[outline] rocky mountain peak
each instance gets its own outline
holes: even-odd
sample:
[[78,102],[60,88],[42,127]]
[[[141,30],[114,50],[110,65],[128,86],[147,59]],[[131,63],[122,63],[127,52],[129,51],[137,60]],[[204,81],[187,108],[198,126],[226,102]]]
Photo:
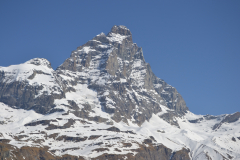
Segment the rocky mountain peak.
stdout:
[[115,25],[114,25],[111,30],[109,34],[113,33],[127,36],[132,35],[130,31],[126,26],[120,25],[119,26]]
[[122,25],[116,26],[116,25],[112,27],[111,31],[107,34],[107,38],[109,41],[114,43],[115,42],[122,44],[123,40],[128,40],[128,42],[132,43],[132,35],[129,29],[126,27]]
[[[111,115],[113,120],[117,122],[123,121],[127,123],[130,119],[135,123],[140,125],[151,118],[153,113],[155,114],[161,111],[160,105],[166,106],[170,109],[173,109],[178,114],[185,114],[188,109],[183,99],[176,89],[154,75],[149,64],[145,62],[142,49],[132,42],[132,36],[130,30],[123,26],[114,26],[106,36],[103,32],[92,39],[72,52],[71,57],[66,60],[57,70],[58,75],[63,78],[64,90],[70,91],[75,90],[77,84],[87,85],[89,89],[96,91],[98,100],[91,104],[88,102],[92,109],[96,105],[94,104],[99,102],[101,107],[101,111],[105,112]],[[78,106],[87,105],[82,102],[78,104],[76,100]],[[172,117],[166,114],[166,120]],[[78,115],[83,114],[75,112]],[[64,78],[68,76],[68,80]]]

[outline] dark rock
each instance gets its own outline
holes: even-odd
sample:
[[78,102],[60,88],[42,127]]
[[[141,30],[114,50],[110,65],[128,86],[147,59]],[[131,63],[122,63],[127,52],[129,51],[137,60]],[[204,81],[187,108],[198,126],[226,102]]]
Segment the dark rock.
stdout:
[[175,117],[179,117],[179,115],[175,112],[170,111],[170,112],[164,114],[159,117],[161,118],[170,124],[175,126],[179,128],[180,128],[179,124],[178,123],[175,119]]
[[32,86],[28,85],[23,82],[14,82],[9,84],[1,82],[0,83],[0,102],[2,102],[10,106],[15,106],[24,109],[29,110],[34,109],[37,113],[44,114],[48,113],[51,109],[55,107],[54,103],[53,105],[54,99],[64,98],[64,92],[60,95],[53,94],[51,95],[41,95],[35,98],[36,95],[38,95],[38,92],[42,90],[42,87]]
[[20,136],[15,136],[14,139],[18,141],[22,139],[23,138],[30,137],[27,135],[18,135]]
[[109,149],[107,148],[98,148],[96,149],[92,150],[98,152],[109,151]]
[[2,143],[0,143],[0,156],[1,160],[4,160],[10,158],[10,149],[6,147],[8,146]]
[[100,117],[101,116],[89,117],[89,111],[88,111],[84,109],[75,111],[72,112],[75,116],[86,119],[90,121],[93,121],[101,123],[103,122],[107,122],[108,120],[108,119]]
[[[61,157],[55,157],[51,154],[48,152],[46,148],[30,147],[23,147],[19,149],[16,147],[11,146],[11,145],[0,143],[0,159],[3,160],[66,160],[68,159],[64,159],[65,156]],[[77,159],[75,160],[80,160],[81,157],[80,157]],[[69,160],[70,160],[70,156],[69,155],[68,160]],[[73,155],[72,157],[74,157]],[[83,160],[82,158],[81,160]]]
[[[128,160],[169,160],[171,155],[171,150],[166,148],[165,146],[161,145],[158,146],[154,146],[156,147],[151,146],[147,147],[141,146],[139,149],[135,150],[133,150],[137,152],[137,154],[135,156],[131,154],[124,154],[126,155],[118,154],[104,154],[95,158],[92,159],[95,160],[107,160],[105,159],[112,160],[124,159],[127,157]],[[116,150],[119,152],[121,152],[121,150]]]
[[146,144],[151,144],[152,142],[152,140],[150,139],[145,139],[144,142]]
[[100,135],[92,135],[87,139],[90,140],[96,139],[102,136]]
[[50,110],[49,114],[57,112],[64,112],[65,110],[57,108],[54,108]]
[[26,124],[23,126],[33,126],[40,125],[40,124],[44,126],[48,125],[46,126],[49,126],[44,129],[48,130],[59,129],[64,129],[69,128],[74,124],[76,120],[72,119],[68,119],[68,122],[66,123],[62,126],[55,125],[50,123],[51,122],[59,122],[56,120],[44,120],[32,122]]
[[123,147],[131,147],[133,145],[130,143],[123,143]]
[[187,120],[191,123],[198,123],[202,121],[203,119],[204,118],[201,118],[193,120]]
[[98,145],[99,146],[103,144],[103,142],[97,142],[99,143],[95,143],[94,145]]
[[155,142],[157,142],[153,136],[150,136],[151,139]]
[[220,128],[223,123],[232,123],[237,121],[238,119],[239,121],[240,116],[240,112],[236,112],[236,113],[228,115],[219,123],[215,124],[212,128],[213,130],[218,129]]
[[163,145],[159,145],[159,146],[142,147],[136,151],[138,151],[138,152],[135,157],[135,160],[169,160],[171,155],[171,153],[172,151],[164,146]]
[[64,152],[68,150],[78,150],[80,148],[78,147],[74,147],[72,148],[68,148],[61,150]]
[[121,139],[121,137],[113,137],[115,138],[110,138],[104,140],[112,140]]
[[65,136],[61,136],[56,139],[57,140],[62,141],[60,140],[64,140],[64,143],[66,141],[79,142],[87,140],[87,137],[82,137],[84,138],[78,137],[71,137],[67,136],[63,135]]
[[227,155],[229,159],[232,159],[234,157],[228,154]]
[[125,26],[119,25],[121,26],[114,25],[112,28],[110,33],[109,34],[113,33],[123,35],[132,35],[129,29],[128,30]]
[[173,153],[171,160],[190,160],[190,158],[188,154],[190,151],[184,148],[181,150]]
[[236,113],[226,116],[222,122],[224,123],[224,122],[228,123],[232,123],[237,121],[238,119],[239,121],[240,116],[240,112],[236,112]]
[[164,133],[166,132],[162,130],[157,130],[157,132]]
[[132,131],[122,131],[120,132],[132,134],[137,134]]
[[116,127],[111,127],[105,130],[107,130],[107,131],[120,132],[120,131],[121,130]]
[[56,139],[56,137],[60,134],[58,133],[54,133],[48,136],[50,138]]
[[115,148],[115,151],[122,152],[122,151],[117,148]]
[[233,137],[232,136],[232,141],[236,142],[236,139]]
[[12,140],[7,139],[0,139],[0,143],[8,143]]
[[207,120],[217,119],[216,118],[218,117],[216,116],[208,115],[208,114],[203,117]]
[[69,108],[76,110],[80,109],[79,108],[75,102],[71,100],[68,100],[68,102],[71,107]]

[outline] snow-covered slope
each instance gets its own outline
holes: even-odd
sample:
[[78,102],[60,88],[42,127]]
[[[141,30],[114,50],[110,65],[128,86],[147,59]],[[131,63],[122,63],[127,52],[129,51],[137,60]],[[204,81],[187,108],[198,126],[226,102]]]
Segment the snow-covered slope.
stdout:
[[36,58],[28,61],[22,64],[16,65],[12,65],[8,67],[0,67],[0,72],[4,73],[4,77],[2,81],[3,83],[10,84],[16,82],[23,82],[28,84],[29,85],[36,87],[42,86],[43,87],[40,91],[36,97],[44,93],[48,95],[53,94],[60,94],[59,89],[60,88],[55,79],[54,72],[54,71],[51,67],[51,66],[50,62],[45,59],[41,58]]
[[[240,116],[239,112],[229,115],[212,116],[195,115],[189,111],[183,99],[176,89],[157,77],[152,73],[150,65],[145,62],[142,49],[132,42],[132,33],[124,26],[114,26],[108,34],[101,33],[85,44],[77,48],[65,62],[54,71],[47,59],[36,58],[22,64],[5,67],[0,67],[0,145],[5,142],[20,149],[25,146],[47,148],[47,152],[55,157],[70,156],[75,156],[79,158],[106,159],[167,159],[176,160],[184,159],[203,160],[240,159]],[[16,159],[18,151],[11,149],[3,158]],[[20,155],[24,159],[28,155]]]
[[54,108],[53,101],[57,98],[62,98],[64,95],[60,82],[58,80],[57,76],[51,66],[50,62],[45,59],[41,58],[36,58],[28,61],[22,64],[16,65],[12,65],[8,67],[0,67],[0,101],[13,107],[22,108],[27,110],[32,109],[39,113],[45,114]]
[[[180,128],[171,125],[159,117],[159,114],[153,114],[152,118],[148,121],[144,122],[141,126],[131,123],[131,121],[127,124],[123,122],[118,123],[113,121],[113,124],[103,123],[96,122],[77,117],[73,114],[64,114],[64,112],[57,112],[46,115],[38,114],[32,110],[28,111],[21,109],[14,109],[0,102],[1,139],[7,139],[11,140],[9,144],[19,147],[28,146],[39,147],[48,146],[51,153],[57,156],[61,156],[65,154],[92,158],[97,157],[105,153],[109,154],[126,155],[129,153],[135,155],[139,152],[133,150],[138,148],[142,145],[149,146],[149,144],[145,144],[147,139],[151,145],[163,145],[172,150],[172,154],[184,148],[189,150],[189,157],[195,160],[207,160],[209,156],[212,160],[231,159],[240,159],[240,127],[239,129],[240,120],[228,124],[224,124],[217,130],[213,130],[212,127],[226,117],[226,115],[217,116],[212,119],[208,119],[204,116],[196,115],[188,111],[186,115],[175,119],[179,124]],[[203,118],[200,122],[194,123],[190,121]],[[160,106],[167,110],[164,106]]]

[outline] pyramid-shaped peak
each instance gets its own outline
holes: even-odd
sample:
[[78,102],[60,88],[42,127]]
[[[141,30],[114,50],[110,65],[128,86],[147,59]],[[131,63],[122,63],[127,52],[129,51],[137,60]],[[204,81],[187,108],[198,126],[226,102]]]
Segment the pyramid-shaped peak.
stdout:
[[116,26],[118,25],[114,25],[112,28],[110,33],[113,33],[123,35],[132,35],[130,31],[126,26],[120,25]]

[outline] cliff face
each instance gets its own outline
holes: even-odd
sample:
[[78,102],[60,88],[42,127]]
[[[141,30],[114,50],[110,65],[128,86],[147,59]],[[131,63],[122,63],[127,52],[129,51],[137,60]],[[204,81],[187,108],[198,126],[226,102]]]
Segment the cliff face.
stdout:
[[[145,62],[142,49],[133,43],[131,31],[124,26],[114,26],[106,36],[103,32],[78,48],[55,70],[52,69],[50,62],[42,58],[35,58],[22,64],[5,67],[0,67],[0,141],[0,159],[54,159],[58,160],[73,159],[102,159],[115,160],[120,159],[169,160],[202,160],[210,158],[216,160],[231,158],[236,159],[240,158],[239,151],[240,134],[239,126],[239,112],[231,115],[209,116],[195,115],[189,111],[184,100],[174,87],[154,75],[149,64]],[[224,134],[228,129],[228,135]]]
[[[158,146],[148,146],[150,147],[142,146],[136,151],[139,152],[135,155],[129,154],[120,155],[122,154],[104,154],[95,158],[92,158],[92,160],[107,160],[105,159],[112,160],[124,159],[133,160],[170,160],[168,159],[175,160],[190,160],[189,155],[188,157],[188,152],[183,149],[177,152],[173,153],[174,154],[172,157],[172,152],[171,150],[162,145]],[[86,158],[79,156],[68,155],[68,154],[61,156],[62,157],[55,156],[48,152],[47,148],[29,147],[23,147],[19,149],[5,143],[0,143],[0,159],[7,160],[60,160],[85,160]]]
[[55,99],[64,98],[64,93],[61,88],[56,77],[55,71],[52,68],[50,62],[45,59],[40,58],[36,58],[19,65],[14,65],[7,67],[0,67],[0,101],[11,106],[28,110],[34,109],[38,113],[44,114],[49,113],[49,111],[53,109],[55,105],[53,103]]
[[[129,29],[123,26],[114,26],[107,36],[103,33],[98,35],[84,45],[77,48],[77,50],[73,51],[70,58],[67,59],[57,70],[58,73],[62,74],[67,71],[75,74],[80,73],[85,73],[85,76],[81,77],[81,82],[79,80],[75,80],[75,82],[86,83],[86,79],[90,89],[97,90],[104,110],[115,114],[115,120],[118,121],[123,120],[116,117],[123,116],[128,119],[133,115],[135,120],[140,124],[151,117],[152,113],[157,113],[161,111],[159,103],[167,106],[168,108],[173,109],[179,113],[184,114],[188,109],[185,102],[182,97],[177,91],[176,89],[154,75],[149,64],[145,62],[143,55],[142,49],[132,42],[132,35]],[[112,100],[115,104],[111,103]]]

